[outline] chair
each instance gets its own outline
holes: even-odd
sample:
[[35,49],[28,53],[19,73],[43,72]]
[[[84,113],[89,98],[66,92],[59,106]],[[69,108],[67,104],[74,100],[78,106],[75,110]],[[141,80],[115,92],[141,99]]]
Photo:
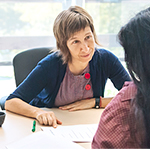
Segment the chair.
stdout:
[[[13,63],[15,79],[16,86],[18,86],[27,76],[37,64],[38,62],[49,54],[53,52],[50,51],[54,48],[51,47],[49,48],[35,48],[26,50],[17,54],[13,59]],[[0,99],[0,105],[2,110],[6,109],[5,108],[5,103],[7,96],[5,96]]]
[[16,86],[18,86],[27,76],[37,64],[38,62],[46,56],[51,53],[50,51],[54,48],[35,48],[33,49],[26,50],[16,55],[13,60],[14,73],[15,77]]

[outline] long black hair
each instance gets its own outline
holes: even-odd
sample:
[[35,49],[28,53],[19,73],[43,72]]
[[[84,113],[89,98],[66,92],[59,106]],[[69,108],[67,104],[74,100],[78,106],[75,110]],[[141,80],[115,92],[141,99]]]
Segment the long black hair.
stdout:
[[118,34],[118,38],[121,45],[123,46],[125,54],[125,59],[127,66],[127,67],[132,78],[137,87],[137,94],[134,100],[135,106],[136,107],[135,116],[137,118],[141,118],[142,115],[144,122],[142,122],[137,119],[136,120],[135,125],[136,123],[138,127],[142,127],[144,123],[145,137],[145,143],[143,143],[146,147],[150,148],[150,7],[146,9],[140,12],[134,17],[124,26],[123,26]]

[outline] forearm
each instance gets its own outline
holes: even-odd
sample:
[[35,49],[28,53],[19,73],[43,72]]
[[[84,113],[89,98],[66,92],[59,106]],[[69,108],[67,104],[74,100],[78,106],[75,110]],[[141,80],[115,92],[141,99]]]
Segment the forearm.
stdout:
[[43,125],[43,124],[46,125],[52,125],[55,129],[57,126],[57,124],[62,124],[62,122],[56,118],[54,113],[51,111],[45,111],[37,107],[32,106],[25,102],[20,99],[16,98],[12,98],[14,99],[8,100],[6,101],[5,105],[5,109],[12,112],[28,117],[35,118],[39,121],[39,123]]
[[16,98],[12,98],[14,99],[8,100],[6,101],[5,105],[5,109],[18,114],[33,118],[36,118],[37,114],[41,111],[43,110],[37,107],[32,106],[25,102],[20,99]]
[[101,101],[101,107],[104,108],[108,105],[108,104],[113,98],[114,97],[107,98],[103,98],[102,96]]

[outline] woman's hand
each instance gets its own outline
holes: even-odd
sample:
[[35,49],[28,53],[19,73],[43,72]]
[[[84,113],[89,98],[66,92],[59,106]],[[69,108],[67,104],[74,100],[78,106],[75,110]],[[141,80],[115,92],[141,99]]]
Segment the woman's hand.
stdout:
[[[90,98],[92,99],[89,99],[77,101],[71,104],[59,107],[59,109],[73,111],[78,110],[89,109],[94,107],[95,105],[95,98]],[[109,102],[114,98],[112,97],[108,97],[110,98],[102,98],[101,101],[102,99],[101,103],[101,107],[104,108],[106,107]]]
[[58,120],[55,116],[55,114],[51,111],[45,111],[37,107],[29,105],[29,104],[25,102],[20,99],[16,98],[13,98],[13,99],[6,101],[5,105],[5,109],[10,111],[13,112],[14,112],[21,115],[33,118],[36,118],[40,124],[49,125],[54,127],[55,129],[57,126],[57,124],[62,124],[62,122]]
[[104,108],[108,105],[108,103],[114,98],[112,97],[103,98],[102,96],[101,103],[101,107]]
[[59,108],[59,109],[73,111],[78,110],[89,109],[94,107],[95,105],[95,98],[90,98],[92,99],[89,99],[77,101],[71,104],[60,107]]
[[40,124],[53,126],[55,129],[57,126],[57,124],[62,124],[62,122],[56,118],[54,113],[51,111],[46,111],[40,110],[42,111],[38,111],[36,118],[39,122]]

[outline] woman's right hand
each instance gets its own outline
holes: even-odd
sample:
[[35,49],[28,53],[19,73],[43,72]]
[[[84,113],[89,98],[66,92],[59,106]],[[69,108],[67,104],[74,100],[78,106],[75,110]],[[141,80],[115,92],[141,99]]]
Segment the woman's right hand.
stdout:
[[12,112],[25,116],[32,118],[36,118],[40,124],[54,126],[52,127],[56,128],[58,124],[62,124],[62,122],[58,120],[55,116],[55,114],[51,111],[45,111],[40,108],[33,106],[32,106],[29,104],[25,102],[18,98],[12,98],[14,99],[7,100],[5,103],[5,109]]
[[42,111],[38,111],[36,117],[36,118],[39,122],[40,124],[45,125],[49,125],[54,127],[55,128],[56,128],[58,124],[62,124],[62,122],[56,118],[54,113],[52,111],[48,111],[40,110]]

